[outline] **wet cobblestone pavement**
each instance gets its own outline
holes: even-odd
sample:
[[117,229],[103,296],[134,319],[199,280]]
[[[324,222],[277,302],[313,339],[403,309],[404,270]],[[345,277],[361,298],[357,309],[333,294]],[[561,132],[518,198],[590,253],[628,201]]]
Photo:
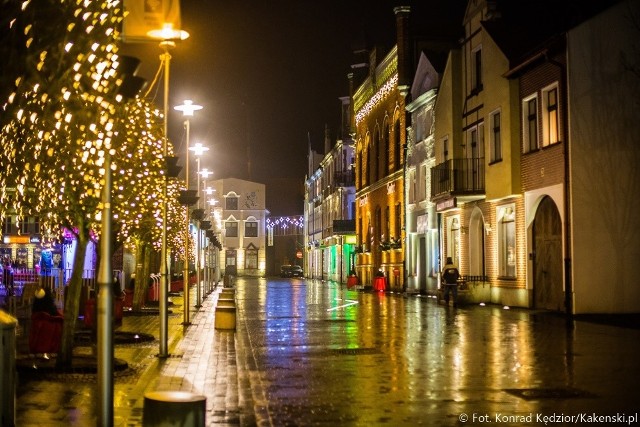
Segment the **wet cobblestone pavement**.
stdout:
[[[640,378],[640,329],[579,321],[566,321],[562,315],[493,306],[446,307],[424,297],[350,291],[336,284],[297,279],[241,279],[237,279],[237,332],[218,331],[213,328],[217,291],[207,297],[199,311],[192,313],[192,325],[182,326],[181,298],[176,298],[169,320],[169,358],[157,359],[158,343],[116,346],[115,357],[128,361],[129,369],[114,376],[114,426],[141,426],[144,392],[155,390],[184,390],[207,396],[207,426],[322,426],[505,425],[587,425],[594,421],[589,416],[619,416],[601,420],[600,425],[637,424],[640,400],[636,379]],[[95,426],[95,375],[63,374],[54,378],[21,380],[18,389],[18,426]],[[126,316],[120,329],[158,335],[157,316]]]

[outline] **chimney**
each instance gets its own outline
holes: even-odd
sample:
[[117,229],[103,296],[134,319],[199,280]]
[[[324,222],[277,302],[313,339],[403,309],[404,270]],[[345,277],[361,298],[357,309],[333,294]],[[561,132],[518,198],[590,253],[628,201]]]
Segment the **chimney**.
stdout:
[[355,120],[355,115],[353,99],[355,89],[354,88],[354,73],[349,73],[347,77],[349,82],[349,99],[350,97],[349,114],[350,112],[349,119],[348,130],[349,134],[354,139],[356,131]]
[[400,91],[403,96],[406,96],[409,91],[411,83],[410,80],[411,67],[410,46],[410,30],[409,26],[410,6],[399,6],[394,8],[394,12],[396,16],[396,30],[397,44],[398,66],[398,86]]
[[332,143],[331,145],[331,140],[329,128],[328,124],[325,124],[324,146],[324,153],[325,155],[329,153],[331,149]]

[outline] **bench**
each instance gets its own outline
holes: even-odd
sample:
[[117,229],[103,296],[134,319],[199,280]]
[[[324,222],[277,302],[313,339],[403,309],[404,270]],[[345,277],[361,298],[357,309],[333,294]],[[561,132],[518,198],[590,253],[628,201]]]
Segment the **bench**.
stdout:
[[21,318],[29,318],[33,299],[35,298],[35,294],[39,286],[37,283],[25,283],[23,286],[21,295],[15,297],[15,311],[16,317]]

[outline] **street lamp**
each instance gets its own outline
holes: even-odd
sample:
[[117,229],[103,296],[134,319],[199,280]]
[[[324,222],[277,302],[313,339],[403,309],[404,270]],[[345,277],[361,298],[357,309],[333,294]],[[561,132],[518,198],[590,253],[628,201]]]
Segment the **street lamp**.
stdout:
[[202,219],[202,212],[200,208],[200,158],[209,148],[204,146],[200,143],[196,143],[193,147],[188,147],[189,150],[193,151],[196,157],[197,165],[197,177],[196,181],[197,185],[197,189],[198,205],[197,203],[198,212],[196,220],[196,254],[195,258],[196,278],[196,294],[197,302],[196,306],[198,309],[201,305],[201,295],[200,288],[201,284],[200,267],[200,228],[199,223]]
[[[190,223],[189,212],[189,205],[187,204],[185,208],[185,223],[186,227],[185,240],[185,250],[183,272],[183,291],[184,297],[183,322],[184,326],[190,324],[189,313],[189,254],[189,227]],[[185,161],[185,180],[186,190],[189,190],[189,153],[190,131],[190,120],[189,118],[194,116],[194,112],[203,108],[201,105],[193,104],[192,100],[185,100],[183,104],[174,107],[175,110],[182,111],[185,118],[184,124],[186,132],[186,148],[187,146]]]
[[[159,340],[160,345],[158,357],[168,357],[168,306],[167,302],[168,292],[167,244],[167,182],[168,178],[165,173],[163,180],[162,225],[162,234],[160,276],[159,307],[160,317]],[[163,101],[164,131],[163,158],[167,158],[168,154],[168,112],[170,65],[171,57],[169,50],[175,47],[177,41],[185,40],[189,37],[189,33],[183,30],[174,29],[172,23],[164,23],[162,28],[150,31],[146,34],[151,38],[160,40],[160,46],[162,50],[160,57],[161,62],[164,66],[164,97]]]
[[[102,208],[101,212],[100,261],[97,282],[98,287],[97,300],[97,339],[98,361],[97,371],[98,375],[98,392],[100,404],[99,413],[100,425],[113,425],[113,419],[113,304],[113,287],[112,254],[111,250],[112,242],[112,194],[112,171],[111,161],[114,150],[111,144],[112,134],[111,129],[113,122],[107,124],[108,136],[105,141],[103,161],[104,179],[104,185],[101,196]],[[137,58],[122,56],[118,70],[122,78],[117,97],[118,101],[124,101],[134,98],[145,83],[144,79],[134,75],[140,62]]]

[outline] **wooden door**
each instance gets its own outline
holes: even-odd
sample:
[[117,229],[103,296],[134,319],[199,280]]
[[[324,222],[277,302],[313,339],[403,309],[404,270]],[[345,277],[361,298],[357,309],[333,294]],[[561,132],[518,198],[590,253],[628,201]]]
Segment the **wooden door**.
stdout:
[[562,254],[562,232],[561,219],[557,208],[551,197],[545,197],[540,204],[535,215],[533,230],[534,238],[534,303],[536,308],[557,311],[564,311],[564,300]]

